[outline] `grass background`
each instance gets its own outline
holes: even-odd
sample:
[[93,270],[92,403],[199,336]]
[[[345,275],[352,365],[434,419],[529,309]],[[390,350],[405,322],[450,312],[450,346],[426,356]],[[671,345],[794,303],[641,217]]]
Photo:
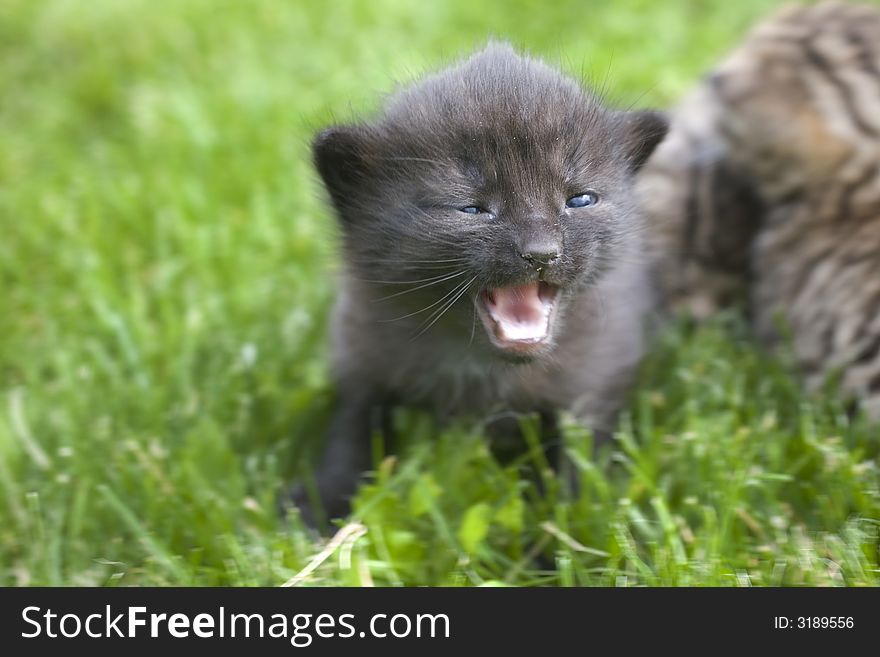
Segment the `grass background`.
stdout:
[[[376,108],[383,92],[494,37],[506,38],[576,74],[604,81],[622,104],[668,106],[755,21],[777,3],[763,0],[656,2],[650,0],[527,2],[290,1],[0,0],[0,585],[277,585],[302,570],[326,543],[276,515],[275,497],[319,442],[332,396],[325,361],[325,314],[333,294],[334,230],[308,161],[307,143],[316,128]],[[755,350],[736,316],[696,329],[683,326],[669,332],[652,356],[612,448],[589,460],[589,436],[575,426],[566,431],[583,482],[577,499],[564,499],[550,477],[544,497],[510,465],[493,462],[474,428],[463,424],[440,433],[427,418],[412,414],[397,418],[410,446],[397,460],[377,453],[377,479],[358,495],[357,512],[367,534],[347,541],[303,579],[306,584],[795,585],[877,585],[880,502],[877,431],[847,417],[831,399],[806,400],[783,358],[770,359]]]

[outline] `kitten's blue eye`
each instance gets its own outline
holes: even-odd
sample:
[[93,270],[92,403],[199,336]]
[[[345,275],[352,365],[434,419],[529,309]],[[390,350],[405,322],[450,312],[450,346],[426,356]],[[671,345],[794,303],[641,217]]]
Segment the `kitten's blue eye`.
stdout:
[[475,206],[467,206],[460,208],[460,211],[467,214],[479,214],[488,213],[485,209]]
[[598,204],[598,196],[592,192],[586,192],[569,198],[566,202],[566,206],[569,208],[580,208],[589,207]]

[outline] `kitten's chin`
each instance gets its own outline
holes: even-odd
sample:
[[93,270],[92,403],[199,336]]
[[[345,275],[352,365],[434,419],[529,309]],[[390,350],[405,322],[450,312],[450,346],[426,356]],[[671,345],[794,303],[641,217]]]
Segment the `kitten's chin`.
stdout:
[[547,352],[551,348],[554,323],[556,319],[560,288],[542,281],[527,284],[483,290],[476,300],[478,313],[491,342],[503,355],[517,361],[526,361]]

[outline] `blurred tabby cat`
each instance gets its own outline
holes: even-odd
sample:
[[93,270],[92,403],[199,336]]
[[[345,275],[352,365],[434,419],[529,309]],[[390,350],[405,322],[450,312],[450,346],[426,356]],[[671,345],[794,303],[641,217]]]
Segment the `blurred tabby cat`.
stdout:
[[644,168],[638,194],[660,251],[660,283],[668,303],[703,316],[745,294],[756,333],[768,344],[775,344],[789,330],[793,351],[811,387],[819,386],[830,374],[839,375],[843,392],[861,400],[869,415],[880,420],[880,7],[834,4],[788,7],[758,26],[680,107],[673,117],[670,135]]

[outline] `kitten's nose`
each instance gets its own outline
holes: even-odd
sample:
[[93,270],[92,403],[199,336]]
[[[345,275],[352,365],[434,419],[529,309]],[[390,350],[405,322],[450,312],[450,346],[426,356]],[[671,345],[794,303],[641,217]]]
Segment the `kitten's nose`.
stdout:
[[555,264],[561,255],[559,245],[555,240],[537,240],[529,242],[525,245],[520,253],[521,257],[527,261],[532,266],[537,269],[554,264]]

